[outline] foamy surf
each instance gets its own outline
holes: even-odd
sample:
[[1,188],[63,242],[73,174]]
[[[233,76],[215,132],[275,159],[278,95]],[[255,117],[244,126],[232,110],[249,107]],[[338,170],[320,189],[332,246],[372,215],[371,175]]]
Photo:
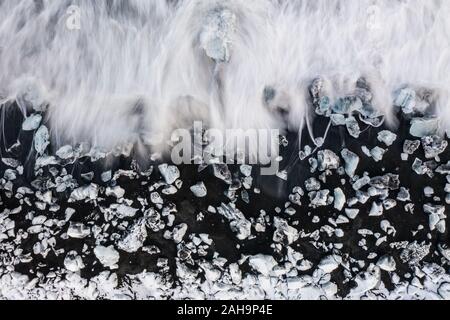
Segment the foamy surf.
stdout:
[[309,89],[315,79],[321,78],[321,95],[329,97],[333,104],[339,98],[355,94],[357,84],[362,78],[371,95],[371,105],[385,116],[389,124],[395,125],[393,106],[400,88],[413,87],[420,102],[425,101],[427,111],[438,115],[443,129],[449,128],[450,38],[450,3],[446,1],[362,1],[358,0],[280,1],[259,0],[255,1],[137,1],[45,1],[18,0],[0,2],[0,90],[3,102],[16,101],[23,111],[48,105],[46,115],[52,138],[58,146],[87,142],[96,147],[110,149],[130,143],[148,146],[157,151],[164,151],[173,130],[191,126],[193,121],[202,120],[208,127],[220,129],[275,129],[296,131],[310,125],[314,118]]

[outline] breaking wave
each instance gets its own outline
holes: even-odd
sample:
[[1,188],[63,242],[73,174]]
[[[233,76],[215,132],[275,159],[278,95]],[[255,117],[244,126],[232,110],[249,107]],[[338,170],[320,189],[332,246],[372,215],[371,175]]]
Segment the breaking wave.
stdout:
[[75,144],[86,141],[95,146],[110,149],[129,142],[162,150],[173,129],[189,126],[195,120],[203,120],[209,127],[223,128],[300,130],[312,121],[314,112],[311,108],[309,88],[315,79],[321,78],[321,88],[331,100],[355,94],[357,83],[363,79],[372,96],[371,104],[386,116],[389,124],[395,125],[393,102],[396,92],[403,87],[412,87],[440,118],[446,130],[450,125],[450,97],[450,1],[396,0],[305,0],[201,1],[123,0],[100,1],[82,0],[1,0],[0,5],[0,95],[4,104],[15,101],[23,111],[48,105],[46,115],[52,136],[56,145]]

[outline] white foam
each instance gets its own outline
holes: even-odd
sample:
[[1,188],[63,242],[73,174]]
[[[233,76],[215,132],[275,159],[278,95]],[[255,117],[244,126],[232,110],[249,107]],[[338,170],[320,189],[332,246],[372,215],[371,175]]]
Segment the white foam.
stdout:
[[[37,107],[45,101],[50,103],[48,114],[53,139],[59,146],[87,141],[96,146],[109,149],[128,142],[137,142],[161,148],[160,137],[168,138],[174,128],[192,125],[192,120],[199,119],[216,128],[288,128],[296,130],[303,126],[311,112],[308,106],[307,89],[313,79],[320,76],[325,80],[325,87],[332,99],[352,93],[356,82],[361,76],[367,79],[374,94],[374,105],[386,114],[391,124],[395,122],[391,112],[394,91],[407,86],[430,89],[437,111],[446,128],[450,127],[449,99],[450,69],[450,2],[445,0],[428,1],[416,0],[357,0],[277,1],[273,0],[185,1],[137,0],[89,1],[16,0],[0,2],[0,98],[17,100],[22,108]],[[200,35],[212,12],[224,7],[236,15],[236,30],[226,32],[226,54],[230,54],[229,62],[215,62],[206,55],[200,42]],[[264,104],[263,93],[266,86],[272,86],[277,92],[277,107],[286,108],[290,115],[284,118]],[[68,28],[68,19],[77,19],[79,13],[79,28]]]

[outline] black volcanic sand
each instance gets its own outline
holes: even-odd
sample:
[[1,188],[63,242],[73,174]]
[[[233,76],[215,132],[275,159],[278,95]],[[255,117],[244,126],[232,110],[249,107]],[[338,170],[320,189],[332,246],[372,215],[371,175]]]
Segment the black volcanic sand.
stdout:
[[[448,231],[450,227],[447,219],[447,233],[431,232],[432,238],[428,239],[428,215],[423,212],[422,207],[424,203],[433,203],[433,199],[424,197],[423,190],[425,186],[434,187],[435,195],[441,198],[441,204],[445,204],[445,176],[437,174],[432,178],[417,175],[411,168],[415,158],[426,159],[421,148],[405,162],[400,157],[405,139],[416,140],[409,133],[409,121],[399,114],[399,126],[393,131],[399,136],[378,164],[361,152],[361,146],[365,145],[370,149],[376,146],[386,147],[377,140],[377,133],[385,128],[367,128],[360,123],[363,132],[358,139],[351,138],[344,127],[332,127],[322,149],[330,149],[339,155],[344,146],[359,155],[360,161],[356,174],[360,176],[366,171],[373,177],[387,173],[400,174],[400,185],[409,189],[415,209],[413,214],[406,212],[402,202],[379,217],[368,217],[373,198],[369,199],[366,205],[356,205],[361,211],[356,219],[338,227],[346,233],[343,238],[330,237],[322,231],[320,241],[327,243],[344,243],[341,254],[369,262],[376,262],[379,257],[389,253],[397,261],[397,273],[402,277],[412,272],[411,267],[401,261],[399,257],[401,250],[393,249],[388,244],[402,241],[431,243],[430,254],[422,261],[443,264],[443,260],[437,251],[437,244],[449,244]],[[270,254],[280,261],[284,254],[275,253],[271,247],[274,228],[269,224],[265,233],[251,232],[257,237],[253,240],[239,241],[230,229],[229,223],[220,215],[207,212],[208,206],[216,207],[231,201],[223,194],[229,186],[215,177],[211,166],[199,173],[196,165],[179,166],[183,187],[175,195],[163,197],[175,205],[178,211],[174,225],[185,223],[189,226],[186,238],[189,233],[207,233],[214,241],[208,252],[207,259],[211,259],[216,250],[231,263],[240,259],[241,255]],[[259,216],[261,208],[271,216],[276,215],[275,207],[283,209],[294,186],[304,187],[304,181],[310,177],[318,177],[319,173],[311,174],[308,159],[302,161],[298,160],[297,138],[296,134],[288,134],[289,147],[282,149],[283,160],[281,169],[288,167],[288,182],[274,176],[260,176],[257,167],[253,168],[254,187],[261,188],[261,195],[249,191],[250,203],[246,203],[239,197],[235,204],[247,218]],[[20,130],[23,117],[17,108],[11,107],[1,115],[5,124],[5,135],[1,142],[2,157],[15,157],[26,163],[25,174],[14,181],[14,190],[21,186],[29,186],[33,178],[33,155],[29,153],[34,133],[25,133]],[[150,255],[141,250],[133,255],[122,251],[117,275],[138,274],[145,270],[158,272],[157,259],[161,257],[169,259],[170,271],[175,278],[175,258],[177,254],[177,246],[173,241],[164,239],[162,231],[155,233],[150,232],[144,245],[155,245],[162,250],[160,254]],[[308,196],[302,196],[302,207],[292,205],[298,212],[292,217],[282,212],[278,214],[289,222],[300,221],[296,228],[311,233],[327,223],[328,218],[342,214],[331,206],[314,209],[309,207]],[[88,159],[66,166],[66,170],[73,175],[80,185],[90,184],[80,176],[84,173],[95,171],[94,183],[105,186],[100,179],[100,174],[108,169],[130,169],[136,164],[130,159],[122,157],[94,163]],[[68,204],[66,200],[70,193],[54,194],[61,208],[58,213],[44,212],[48,216],[61,216],[68,206],[77,210],[71,221],[95,221],[96,226],[104,223],[103,216],[92,203],[76,203]],[[45,260],[42,256],[33,256],[32,263],[16,265],[16,271],[26,274],[45,273],[64,267],[63,262],[65,255],[57,256],[51,251]],[[126,190],[125,198],[132,199],[139,197],[150,198],[148,187],[161,179],[156,164],[148,185],[142,186],[143,178],[135,180],[121,177],[117,184]],[[357,243],[363,238],[356,232],[362,228],[382,233],[380,222],[386,219],[398,230],[395,236],[389,236],[388,241],[376,247],[374,237],[366,237],[369,250],[365,251]],[[316,265],[327,253],[313,245],[310,238],[301,238],[291,246]],[[334,171],[322,187],[330,190],[340,186],[348,198],[355,193],[347,178],[339,175]],[[57,248],[64,248],[66,252],[73,250],[81,252],[84,244],[95,247],[95,239],[91,236],[82,240],[72,239],[64,240],[57,237]],[[89,278],[96,275],[104,269],[91,250],[83,260],[86,267],[80,275]],[[352,286],[352,282],[346,282],[340,266],[332,275],[332,279],[338,286],[340,295],[345,296]],[[5,190],[0,190],[0,212],[7,208],[12,209],[18,207],[18,199],[6,197]],[[17,228],[28,228],[30,222],[24,219],[25,213],[36,209],[24,205],[21,213],[13,216]],[[207,198],[195,198],[189,188],[200,181],[204,182],[208,191]],[[329,121],[321,116],[314,120],[314,131],[317,137],[324,133]],[[31,252],[37,236],[31,236],[21,246]],[[5,152],[16,141],[17,136],[23,145],[12,154]],[[440,156],[442,164],[450,160],[450,147]],[[388,273],[382,272],[382,278],[386,286],[392,288]],[[410,233],[421,224],[425,227],[414,236]],[[236,166],[228,166],[236,177],[240,168]],[[305,131],[302,138],[303,143],[310,143],[309,137]],[[367,256],[374,251],[379,256],[371,261]],[[199,212],[204,212],[204,218],[201,222],[196,219]],[[7,167],[0,162],[0,177]],[[312,218],[316,215],[320,217],[320,223],[313,223]],[[342,186],[340,182],[341,178],[347,179],[346,185]],[[114,203],[116,199],[110,198],[105,203]],[[394,200],[397,191],[390,194]],[[314,268],[303,274],[312,274]],[[140,218],[141,211],[133,219]],[[252,272],[247,265],[246,271]]]

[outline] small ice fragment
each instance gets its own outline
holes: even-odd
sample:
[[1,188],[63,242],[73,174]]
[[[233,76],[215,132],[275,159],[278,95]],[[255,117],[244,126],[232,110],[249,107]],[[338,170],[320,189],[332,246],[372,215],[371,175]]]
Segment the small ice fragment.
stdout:
[[402,108],[403,113],[408,114],[413,113],[416,105],[416,92],[413,90],[409,88],[405,88],[399,91],[399,93],[394,101],[394,105]]
[[394,143],[397,138],[397,135],[388,130],[384,130],[380,132],[379,131],[377,138],[380,142],[383,142],[386,146],[390,146]]
[[362,109],[363,105],[361,101],[358,97],[354,97],[350,96],[351,97],[339,98],[337,101],[332,107],[332,111],[335,113],[340,114],[350,114],[361,109]]
[[161,174],[165,180],[166,183],[170,185],[171,184],[173,184],[176,180],[180,178],[180,173],[179,169],[175,166],[170,166],[166,164],[162,164],[158,166],[158,167]]
[[88,199],[93,200],[97,199],[98,195],[98,186],[94,184],[90,184],[89,186],[86,186],[75,189],[71,194],[69,201],[69,202],[73,202],[82,201]]
[[359,213],[359,209],[347,209],[349,208],[345,209],[345,212],[348,218],[351,219],[355,219]]
[[356,119],[352,116],[351,116],[346,119],[346,126],[348,131],[351,136],[355,138],[359,138],[361,131],[358,123]]
[[147,237],[147,232],[145,224],[144,219],[140,219],[134,224],[120,240],[118,243],[118,248],[129,253],[133,253],[138,251],[143,245]]
[[425,154],[426,159],[431,159],[435,158],[439,155],[444,152],[448,145],[448,142],[438,136],[426,136],[422,138],[422,143]]
[[115,250],[113,246],[106,247],[102,246],[98,246],[94,248],[94,253],[97,258],[104,267],[108,267],[112,269],[113,269],[117,268],[117,264],[120,258],[120,257],[119,253]]
[[333,201],[332,197],[329,196],[330,191],[327,189],[324,190],[309,192],[310,202],[311,206],[314,207],[326,206],[332,203]]
[[249,265],[256,271],[264,276],[269,276],[274,267],[278,264],[272,256],[269,256],[260,254],[257,255],[249,257]]
[[78,255],[79,254],[75,251],[72,251],[68,252],[64,260],[64,266],[68,271],[73,272],[77,272],[83,269],[85,266],[83,262],[82,257]]
[[384,256],[383,256],[378,260],[377,265],[378,266],[383,270],[388,272],[392,272],[396,270],[396,263],[393,257],[391,256],[386,255]]
[[250,177],[252,172],[252,166],[248,165],[241,165],[240,168],[241,173],[246,177]]
[[372,206],[369,213],[369,216],[381,216],[383,213],[383,207],[381,203],[380,204],[374,201],[372,204]]
[[281,171],[280,171],[276,173],[276,176],[281,179],[287,181],[288,177],[287,171],[285,170]]
[[349,177],[353,177],[358,166],[360,158],[354,153],[347,149],[343,149],[341,153],[341,155],[343,158],[345,162],[345,171]]
[[430,204],[426,204],[422,206],[425,213],[429,214],[429,226],[431,231],[437,229],[437,231],[441,233],[445,233],[446,227],[446,223],[445,206],[435,205]]
[[384,155],[386,151],[386,150],[377,146],[378,147],[373,148],[370,152],[372,156],[373,159],[377,162],[378,162],[382,160]]
[[355,191],[359,190],[363,187],[370,183],[371,180],[370,177],[366,176],[363,176],[363,177],[357,180],[352,186]]
[[200,198],[206,197],[207,195],[207,190],[205,184],[202,182],[197,183],[197,184],[190,187],[191,192],[197,197]]
[[71,222],[67,232],[67,234],[70,238],[81,239],[86,238],[90,233],[90,228],[85,226],[83,223],[73,222]]
[[340,114],[332,114],[330,117],[332,125],[335,126],[341,126],[346,124],[346,119],[344,115]]
[[72,146],[68,145],[60,148],[56,153],[57,156],[61,159],[66,160],[71,158],[74,156],[74,152]]
[[105,195],[109,197],[110,196],[112,196],[116,198],[116,199],[120,199],[124,197],[125,193],[125,189],[124,189],[119,186],[114,186],[116,187],[107,187],[105,191]]
[[9,167],[13,168],[17,168],[20,164],[18,160],[11,158],[1,158],[2,162]]
[[318,167],[319,171],[331,170],[335,170],[339,167],[340,163],[340,159],[339,158],[333,151],[326,149],[327,150],[322,150],[318,152],[317,158],[318,162]]
[[435,135],[438,131],[440,123],[439,119],[437,118],[415,118],[411,120],[410,134],[415,137],[420,138],[427,136]]
[[344,206],[346,201],[346,197],[344,193],[341,188],[335,188],[334,191],[334,208],[340,211],[342,210]]
[[210,12],[206,18],[206,21],[200,34],[200,46],[205,51],[206,55],[218,63],[221,62],[229,62],[231,54],[232,39],[236,29],[237,16],[231,11],[223,8],[221,9],[215,9]]
[[101,178],[102,182],[109,182],[112,178],[112,171],[110,170],[105,172],[104,171],[101,175]]
[[34,146],[39,155],[42,155],[50,144],[49,140],[50,136],[47,127],[46,127],[42,125],[37,131],[35,134],[34,139]]
[[410,155],[414,154],[414,152],[418,149],[420,145],[420,141],[418,140],[410,141],[412,140],[405,140],[403,148],[403,152]]
[[298,230],[289,225],[287,221],[283,219],[278,217],[274,217],[274,227],[277,229],[274,231],[273,238],[274,242],[281,243],[286,243],[290,245],[291,244],[295,242],[299,238],[299,234]]
[[342,258],[336,255],[331,255],[322,259],[318,265],[318,267],[326,273],[328,274],[332,272],[338,268],[342,261]]
[[321,185],[319,181],[316,178],[312,177],[305,181],[305,187],[307,191],[316,191],[320,190]]
[[434,189],[431,187],[428,186],[424,188],[424,194],[426,197],[430,197],[433,196],[434,192]]
[[227,164],[213,164],[213,168],[215,177],[222,180],[226,183],[228,184],[232,184],[232,176]]
[[42,116],[39,114],[33,114],[26,118],[22,125],[22,130],[27,131],[32,131],[37,129],[40,125],[42,120]]

